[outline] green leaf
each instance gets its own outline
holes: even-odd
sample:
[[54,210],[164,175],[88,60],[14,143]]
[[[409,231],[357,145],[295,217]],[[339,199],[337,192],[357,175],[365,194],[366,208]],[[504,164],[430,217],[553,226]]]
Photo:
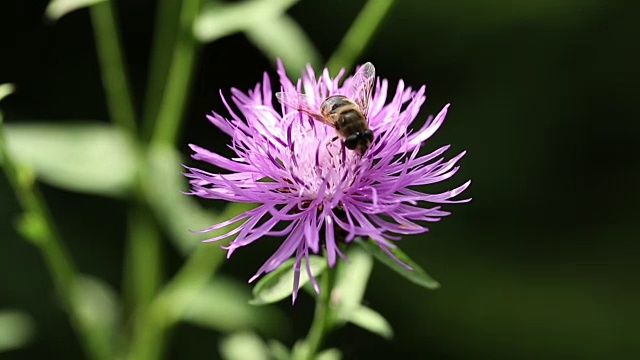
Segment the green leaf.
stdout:
[[121,335],[120,328],[122,316],[121,309],[116,293],[109,285],[99,279],[84,275],[78,278],[73,296],[74,306],[78,309],[78,313],[81,318],[83,323],[88,325],[88,329],[92,334],[90,337],[99,341],[99,345],[102,349],[101,353],[113,353],[117,337]]
[[346,315],[346,319],[353,324],[383,337],[390,340],[393,336],[393,329],[387,320],[379,313],[365,306],[361,306],[347,314]]
[[269,360],[268,353],[269,350],[266,344],[255,333],[249,332],[241,332],[229,336],[223,339],[220,344],[220,351],[223,359],[228,360],[244,360],[248,359],[257,360]]
[[59,19],[68,13],[81,8],[91,6],[107,0],[53,0],[49,2],[44,14],[50,19],[55,21]]
[[[293,265],[296,259],[289,259],[283,263],[280,267],[272,272],[265,275],[260,279],[253,289],[253,299],[249,302],[254,305],[259,305],[277,302],[292,295],[293,287],[294,272]],[[312,276],[316,277],[326,269],[327,264],[324,258],[317,256],[310,256],[309,259]],[[301,263],[301,270],[299,284],[301,289],[309,280],[306,270],[305,260],[303,259]]]
[[210,211],[205,211],[196,201],[194,197],[183,194],[180,190],[188,190],[188,185],[186,179],[182,174],[185,169],[181,166],[182,160],[178,152],[169,146],[160,145],[152,147],[148,153],[147,170],[148,176],[143,180],[145,194],[155,213],[171,236],[170,237],[179,250],[185,255],[190,253],[198,246],[203,246],[200,241],[203,237],[193,234],[188,230],[198,230],[206,228],[220,221],[224,221],[244,211],[248,210],[255,205],[249,204],[237,204],[232,207],[226,207],[234,212],[224,215],[224,219]]
[[285,345],[278,341],[271,338],[268,342],[270,356],[275,360],[291,360],[291,355],[290,351]]
[[315,360],[341,360],[342,358],[342,354],[340,350],[335,348],[329,348],[331,349],[327,349],[320,352],[315,356]]
[[24,347],[33,339],[35,332],[35,326],[34,322],[30,316],[23,312],[15,310],[2,310],[0,313],[0,353]]
[[288,71],[295,74],[299,74],[306,66],[309,62],[315,68],[321,65],[321,57],[318,51],[300,25],[288,15],[282,14],[281,16],[272,18],[269,22],[257,22],[245,30],[247,36],[252,43],[258,48],[271,60],[275,63],[275,58],[281,58]]
[[5,124],[7,147],[15,161],[33,168],[38,178],[49,184],[74,191],[111,196],[122,196],[127,193],[133,182],[136,170],[136,157],[131,139],[121,132],[115,127],[99,123],[68,123],[64,124],[42,123]]
[[6,84],[0,84],[0,101],[6,97],[7,96],[13,93],[15,89],[14,85],[9,83],[4,83]]
[[198,293],[194,297],[191,303],[187,306],[181,318],[185,321],[207,327],[222,332],[233,332],[245,329],[254,329],[268,336],[284,335],[283,330],[288,330],[288,324],[284,315],[274,307],[258,307],[247,305],[252,296],[245,285],[231,279],[218,275]]
[[225,36],[245,30],[257,23],[269,23],[274,18],[285,12],[290,7],[300,0],[250,0],[237,3],[229,4],[215,4],[204,9],[197,18],[194,24],[194,35],[200,42],[211,42]]
[[360,307],[373,266],[373,259],[366,251],[359,247],[350,247],[347,255],[348,261],[340,262],[337,271],[335,287],[332,292],[332,302],[336,308],[336,315],[339,320],[347,320],[347,314]]
[[413,268],[413,270],[410,270],[401,265],[392,258],[380,248],[374,240],[370,240],[358,239],[357,242],[360,245],[377,259],[384,264],[410,281],[414,283],[429,289],[436,289],[440,287],[440,284],[423,270],[418,264],[411,259],[397,247],[389,250],[392,254],[396,256],[399,260]]

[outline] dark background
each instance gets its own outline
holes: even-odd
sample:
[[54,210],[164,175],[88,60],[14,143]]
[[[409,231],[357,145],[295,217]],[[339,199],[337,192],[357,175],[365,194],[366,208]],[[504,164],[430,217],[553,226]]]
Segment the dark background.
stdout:
[[[328,344],[342,349],[346,359],[388,358],[395,357],[459,359],[568,359],[631,358],[640,351],[638,267],[638,184],[640,131],[638,115],[640,30],[638,24],[639,2],[602,0],[518,1],[499,0],[399,1],[360,60],[375,63],[378,74],[394,83],[401,78],[415,87],[426,83],[428,99],[419,118],[435,113],[448,102],[453,103],[444,126],[427,144],[428,149],[451,143],[450,156],[467,149],[460,173],[445,185],[452,187],[472,178],[471,204],[448,206],[454,215],[432,226],[428,235],[407,237],[401,247],[444,285],[437,292],[418,288],[377,264],[365,300],[391,322],[397,335],[390,343],[351,325],[331,335]],[[0,82],[14,82],[20,92],[2,102],[7,123],[28,120],[108,119],[87,9],[67,15],[54,25],[43,20],[46,1],[3,0],[0,4]],[[82,351],[57,300],[48,274],[36,249],[21,239],[13,229],[13,220],[20,210],[4,177],[0,177],[0,308],[18,308],[35,316],[39,335],[31,347],[5,354],[14,359],[32,356],[81,357]],[[42,185],[44,194],[80,269],[121,288],[126,203],[112,199],[73,193]],[[224,114],[217,89],[252,88],[266,69],[276,78],[269,61],[239,33],[202,47],[179,150],[188,155],[187,142],[209,147],[228,140],[205,120],[204,114],[213,109]],[[116,1],[131,79],[137,102],[143,99],[156,2],[149,0]],[[327,59],[365,2],[327,1],[303,1],[289,10]],[[218,334],[183,324],[173,332],[169,353],[170,358],[215,358]],[[258,250],[237,252],[222,271],[244,282],[270,254]],[[288,344],[305,335],[312,315],[312,300],[305,295],[293,309],[286,300],[280,306],[293,320],[293,336],[282,341]],[[168,275],[182,262],[170,244],[166,247]]]

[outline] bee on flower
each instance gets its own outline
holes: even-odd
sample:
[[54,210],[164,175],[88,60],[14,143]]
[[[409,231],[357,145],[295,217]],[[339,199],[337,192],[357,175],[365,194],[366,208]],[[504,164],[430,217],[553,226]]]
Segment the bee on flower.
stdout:
[[[441,157],[450,146],[444,146],[428,154],[419,155],[420,146],[435,133],[444,121],[449,105],[445,106],[435,117],[429,117],[417,131],[411,131],[410,127],[425,100],[425,85],[415,90],[400,81],[391,97],[387,79],[376,79],[374,66],[367,62],[341,84],[344,69],[333,79],[326,68],[317,77],[310,65],[295,84],[287,76],[282,63],[278,62],[279,85],[274,89],[266,72],[261,84],[245,93],[231,88],[231,100],[236,109],[222,96],[229,117],[214,113],[207,118],[230,137],[230,147],[235,153],[234,158],[227,158],[195,145],[190,145],[194,159],[222,168],[225,173],[213,173],[189,166],[186,173],[191,187],[188,193],[203,198],[258,204],[254,209],[200,231],[205,232],[241,223],[224,234],[204,241],[217,241],[236,236],[225,248],[229,256],[237,249],[266,237],[282,238],[280,246],[257,271],[250,281],[276,269],[287,260],[295,256],[294,301],[297,295],[302,259],[325,251],[328,266],[334,267],[338,258],[344,258],[340,245],[350,243],[357,237],[371,238],[385,252],[401,265],[406,266],[390,252],[402,235],[426,233],[425,223],[437,221],[448,214],[439,204],[467,202],[471,199],[454,200],[470,185],[470,180],[449,191],[434,194],[421,192],[415,188],[440,182],[453,176],[460,167],[456,165],[465,152],[448,159]],[[318,287],[307,264],[306,270],[314,287]]]

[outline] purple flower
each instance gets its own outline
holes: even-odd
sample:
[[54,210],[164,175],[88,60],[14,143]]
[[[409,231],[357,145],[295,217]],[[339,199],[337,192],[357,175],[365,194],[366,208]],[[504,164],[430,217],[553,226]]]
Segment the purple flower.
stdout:
[[[450,213],[433,204],[466,202],[471,199],[452,200],[469,186],[470,181],[452,190],[437,194],[423,193],[413,187],[436,183],[452,177],[460,167],[455,165],[465,152],[447,160],[440,156],[450,147],[444,146],[429,154],[419,155],[421,144],[431,137],[444,121],[449,105],[445,106],[437,116],[428,118],[419,131],[409,129],[425,100],[425,85],[416,90],[399,81],[394,94],[388,99],[389,85],[387,79],[377,79],[368,113],[369,126],[376,136],[371,146],[362,156],[345,148],[342,141],[332,141],[336,135],[335,129],[275,100],[269,78],[265,72],[263,82],[246,93],[231,88],[231,98],[237,111],[221,96],[231,118],[214,113],[207,119],[232,138],[230,146],[236,156],[230,159],[191,144],[194,159],[203,161],[225,170],[226,174],[212,173],[187,166],[191,187],[190,193],[204,198],[259,204],[255,208],[200,232],[206,232],[240,222],[239,226],[222,235],[204,241],[216,241],[237,235],[226,247],[229,257],[238,248],[246,246],[264,237],[284,238],[279,248],[249,281],[276,269],[284,262],[295,255],[293,302],[297,295],[301,260],[326,249],[327,264],[333,268],[338,256],[345,258],[338,246],[339,242],[350,243],[356,237],[369,237],[397,262],[408,268],[389,251],[401,235],[422,233],[429,230],[421,223],[437,221]],[[350,97],[349,77],[339,85],[344,69],[333,79],[326,68],[317,79],[311,66],[294,85],[287,76],[282,63],[278,62],[279,85],[274,91],[305,93],[310,104],[318,107],[325,98],[336,93]],[[309,277],[318,292],[318,286],[307,265]]]

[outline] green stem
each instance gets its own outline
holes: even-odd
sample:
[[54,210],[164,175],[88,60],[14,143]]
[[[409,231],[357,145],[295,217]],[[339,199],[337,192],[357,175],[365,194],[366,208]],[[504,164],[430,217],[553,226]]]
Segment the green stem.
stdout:
[[112,2],[109,0],[93,5],[90,10],[93,25],[98,57],[100,62],[102,81],[104,85],[110,115],[115,123],[129,133],[135,135],[136,131],[135,112],[128,80],[125,69],[113,6]]
[[225,253],[218,248],[206,245],[201,247],[189,258],[187,262],[170,282],[163,289],[148,307],[147,311],[138,317],[135,325],[132,351],[128,359],[143,360],[155,360],[161,357],[163,350],[163,339],[167,330],[178,321],[194,296],[201,290],[222,262]]
[[332,74],[337,73],[340,68],[345,67],[349,71],[366,48],[385,17],[396,0],[369,0],[365,5],[344,37],[336,50],[328,61],[327,66]]
[[166,85],[164,89],[164,95],[160,104],[157,121],[152,138],[152,142],[158,144],[173,144],[177,137],[194,71],[194,67],[198,45],[193,33],[193,25],[200,9],[202,0],[182,0],[182,6],[180,12],[180,23],[171,64]]
[[3,130],[0,124],[0,155],[6,175],[24,212],[19,225],[22,235],[33,243],[40,252],[52,277],[54,285],[70,318],[71,323],[89,359],[106,360],[110,358],[112,344],[106,343],[100,333],[96,332],[89,319],[83,315],[77,300],[77,289],[78,273],[74,264],[58,233],[51,215],[46,206],[44,200],[35,185],[35,179],[32,172],[15,164],[9,154],[7,149]]
[[320,288],[320,293],[316,303],[316,306],[313,321],[306,339],[305,355],[304,359],[313,360],[321,348],[325,336],[330,329],[331,325],[331,312],[330,305],[332,288],[334,279],[333,269],[329,268],[322,274]]
[[159,231],[150,210],[140,199],[132,204],[133,209],[129,212],[129,226],[127,260],[125,286],[128,302],[133,313],[141,311],[150,303],[157,292],[161,282],[161,244]]
[[181,0],[159,0],[156,11],[153,44],[152,47],[143,113],[143,137],[148,140],[152,133],[154,122],[157,117],[163,94],[165,90],[165,83],[171,62],[172,53],[180,20],[176,15],[180,12]]

